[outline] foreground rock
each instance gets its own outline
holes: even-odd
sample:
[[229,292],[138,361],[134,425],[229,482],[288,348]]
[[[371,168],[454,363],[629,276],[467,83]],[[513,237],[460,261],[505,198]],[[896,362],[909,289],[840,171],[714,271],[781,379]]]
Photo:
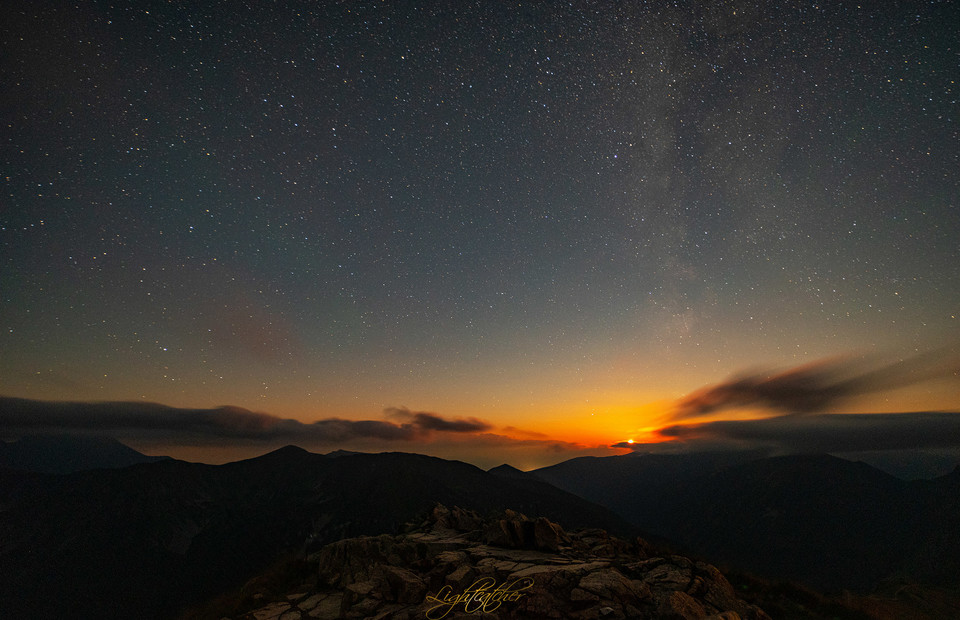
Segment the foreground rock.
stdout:
[[437,506],[426,521],[404,535],[350,538],[326,546],[310,558],[319,568],[317,583],[282,596],[240,618],[262,620],[289,620],[311,618],[387,619],[494,618],[555,618],[592,619],[648,618],[690,619],[711,618],[758,620],[769,618],[763,611],[738,598],[729,582],[715,567],[679,556],[656,557],[641,538],[629,543],[596,529],[567,534],[558,524],[508,511],[499,519],[483,520],[474,512]]

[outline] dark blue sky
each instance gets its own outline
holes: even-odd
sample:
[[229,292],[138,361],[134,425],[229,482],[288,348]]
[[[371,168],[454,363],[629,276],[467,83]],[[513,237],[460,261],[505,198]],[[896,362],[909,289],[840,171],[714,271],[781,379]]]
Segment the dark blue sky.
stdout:
[[[79,5],[37,2],[15,8],[2,28],[3,201],[0,226],[0,395],[69,400],[147,400],[194,408],[231,404],[298,419],[378,417],[384,408],[405,406],[520,425],[568,437],[582,428],[617,439],[645,426],[649,402],[670,401],[743,368],[793,366],[848,352],[902,356],[957,342],[960,331],[960,142],[957,129],[958,11],[956,3],[707,3],[356,2],[271,5],[84,2]],[[886,410],[957,406],[953,384],[892,397]]]

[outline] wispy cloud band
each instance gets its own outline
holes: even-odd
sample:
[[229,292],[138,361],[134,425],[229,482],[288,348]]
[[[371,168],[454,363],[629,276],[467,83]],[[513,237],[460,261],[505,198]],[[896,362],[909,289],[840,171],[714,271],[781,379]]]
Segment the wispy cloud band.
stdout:
[[448,419],[434,413],[413,411],[403,408],[388,408],[385,413],[398,421],[382,420],[348,420],[334,417],[307,423],[231,406],[208,409],[181,409],[154,403],[130,402],[56,402],[0,397],[0,431],[11,433],[72,431],[133,434],[144,433],[158,433],[172,436],[262,440],[302,440],[331,443],[366,438],[394,441],[410,441],[424,438],[436,432],[465,434],[485,432],[492,429],[491,425],[475,418],[461,419]]

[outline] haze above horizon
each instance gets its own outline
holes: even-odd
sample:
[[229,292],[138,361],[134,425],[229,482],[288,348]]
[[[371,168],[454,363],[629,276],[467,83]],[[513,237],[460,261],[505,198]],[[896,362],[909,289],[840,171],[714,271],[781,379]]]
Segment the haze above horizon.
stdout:
[[[245,9],[157,4],[133,7],[39,2],[19,8],[3,25],[4,204],[0,221],[0,396],[45,401],[158,403],[200,418],[167,417],[152,441],[176,440],[193,455],[262,450],[262,440],[222,429],[278,429],[358,448],[429,450],[440,455],[498,455],[518,466],[572,455],[618,453],[656,441],[687,442],[792,442],[813,428],[817,437],[844,432],[831,414],[960,411],[958,347],[960,340],[960,141],[957,128],[957,4],[767,7],[745,2],[699,4],[697,11],[668,4],[604,6],[521,2],[249,5]],[[902,418],[877,418],[856,428],[877,441],[902,432]],[[938,419],[919,418],[928,439],[943,433]],[[0,433],[17,430],[8,411],[0,413]],[[90,429],[103,422],[87,409]]]

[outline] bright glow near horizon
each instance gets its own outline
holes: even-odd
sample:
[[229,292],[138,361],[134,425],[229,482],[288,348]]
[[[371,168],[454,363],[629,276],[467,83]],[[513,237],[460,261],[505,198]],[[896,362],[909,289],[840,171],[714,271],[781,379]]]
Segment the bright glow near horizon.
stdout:
[[[450,420],[477,418],[495,435],[468,445],[447,435],[371,447],[476,455],[541,461],[586,451],[608,453],[621,436],[650,444],[685,396],[746,371],[793,368],[838,355],[910,356],[960,342],[960,223],[954,37],[944,4],[822,5],[744,24],[670,3],[624,3],[602,11],[581,4],[525,3],[507,6],[496,3],[377,3],[317,3],[309,20],[273,4],[239,26],[231,10],[165,6],[147,15],[108,5],[73,8],[8,52],[5,209],[0,212],[0,396],[77,401],[147,401],[196,410],[231,405],[309,424],[320,420],[383,421],[385,410],[404,407]],[[843,401],[830,412],[960,410],[956,376]],[[696,421],[758,417],[765,403],[701,413]],[[845,47],[822,44],[827,31]]]

